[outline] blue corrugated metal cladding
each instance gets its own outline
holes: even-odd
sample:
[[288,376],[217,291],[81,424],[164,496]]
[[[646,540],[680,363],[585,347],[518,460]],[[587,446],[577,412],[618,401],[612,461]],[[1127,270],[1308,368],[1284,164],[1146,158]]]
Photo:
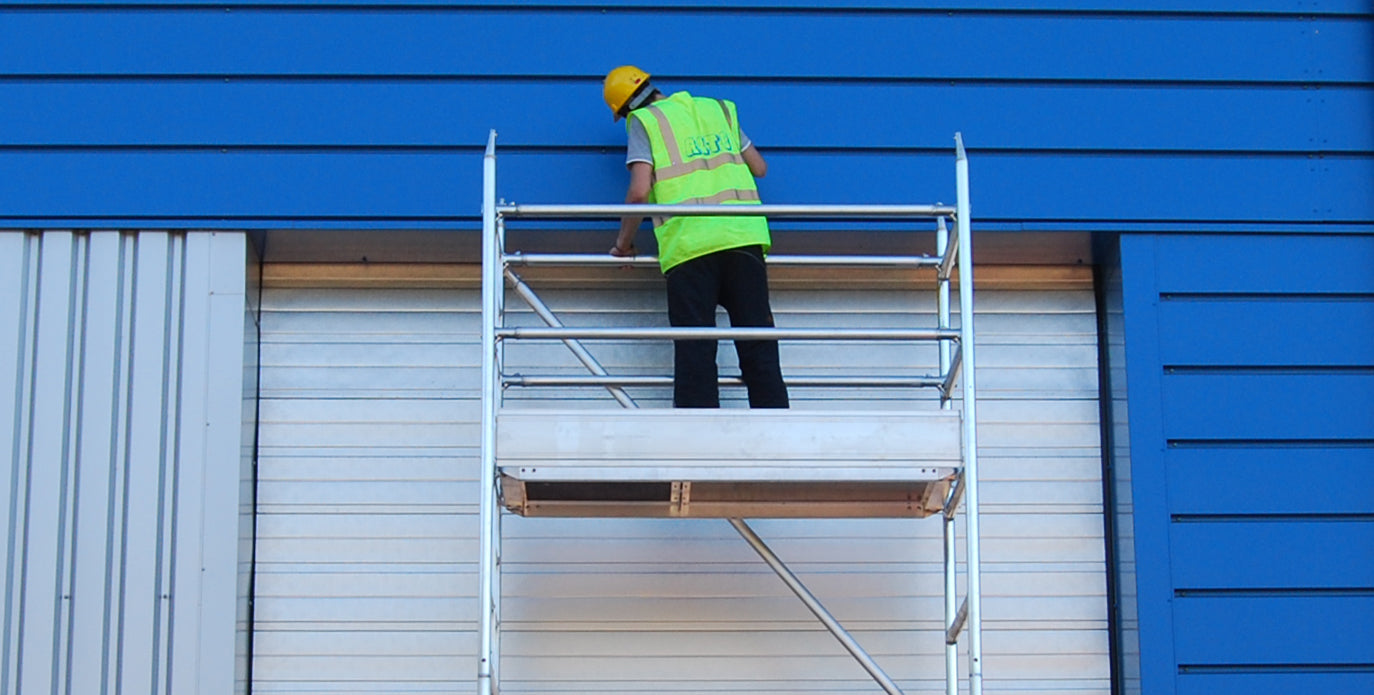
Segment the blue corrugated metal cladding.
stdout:
[[1120,240],[1126,371],[1129,384],[1130,462],[1143,692],[1202,693],[1374,692],[1374,433],[1374,235],[1127,235]]
[[[1029,3],[997,0],[949,4],[875,0],[859,3],[753,2],[743,9],[724,2],[547,2],[531,8],[512,3],[313,3],[296,1],[269,3],[28,3],[0,8],[0,212],[0,226],[136,223],[141,226],[469,226],[477,214],[478,156],[490,127],[501,132],[502,196],[526,202],[619,201],[623,131],[608,118],[598,88],[607,67],[633,60],[654,72],[664,88],[694,90],[735,99],[748,129],[774,163],[762,193],[772,202],[875,202],[953,200],[948,164],[954,131],[962,131],[976,158],[976,212],[986,228],[1083,224],[1364,223],[1374,218],[1374,106],[1370,6],[1359,1],[1230,3],[1199,1]],[[628,38],[649,35],[654,42],[629,48]]]

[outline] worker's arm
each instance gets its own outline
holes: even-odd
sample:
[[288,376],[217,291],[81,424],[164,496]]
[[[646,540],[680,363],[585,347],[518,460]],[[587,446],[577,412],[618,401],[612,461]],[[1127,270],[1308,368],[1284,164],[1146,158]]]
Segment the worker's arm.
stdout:
[[767,164],[763,157],[756,146],[750,146],[741,152],[742,157],[752,175],[756,178],[763,178],[767,172]]
[[[647,202],[651,188],[652,167],[648,162],[636,161],[629,165],[630,180],[625,200],[625,204],[642,204]],[[619,232],[615,244],[610,251],[610,255],[627,257],[636,255],[634,240],[635,234],[643,221],[643,217],[626,216],[622,218]]]

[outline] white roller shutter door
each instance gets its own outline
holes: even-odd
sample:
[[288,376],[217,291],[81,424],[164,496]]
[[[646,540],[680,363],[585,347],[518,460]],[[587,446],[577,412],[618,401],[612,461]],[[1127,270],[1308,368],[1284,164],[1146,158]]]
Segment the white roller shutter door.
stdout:
[[[264,298],[255,693],[397,693],[470,692],[476,671],[478,372],[478,305],[476,289],[268,289]],[[876,686],[722,520],[524,519],[506,516],[502,690],[509,693],[876,692]],[[980,443],[983,476],[985,668],[988,689],[997,692],[1109,692],[1094,304],[1090,288],[1065,290],[991,290],[978,292]],[[908,693],[943,689],[940,525],[933,520],[766,520],[754,526]],[[773,293],[779,326],[933,326],[933,301],[890,290],[796,289],[791,283]],[[923,373],[935,359],[932,346],[793,344],[783,345],[784,374]],[[663,324],[662,290],[652,285],[633,290],[565,289],[542,294],[570,325]],[[793,407],[890,406],[913,393],[793,388]],[[589,345],[612,373],[646,362],[670,369],[670,346]],[[562,346],[512,346],[507,360],[533,372],[582,370]],[[507,397],[530,407],[574,397],[593,407],[619,407],[602,390],[512,390]],[[643,405],[665,405],[666,388],[631,391]],[[732,373],[733,350],[722,345],[722,373]],[[728,407],[742,407],[742,391],[728,390]]]

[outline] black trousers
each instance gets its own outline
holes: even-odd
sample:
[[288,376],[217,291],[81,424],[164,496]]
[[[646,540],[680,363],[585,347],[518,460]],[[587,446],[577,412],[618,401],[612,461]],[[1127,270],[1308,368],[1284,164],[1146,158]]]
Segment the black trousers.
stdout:
[[[772,327],[774,323],[768,296],[767,276],[762,247],[752,246],[721,251],[684,262],[670,269],[666,277],[670,325],[677,327],[715,327],[716,306],[725,307],[733,327]],[[716,360],[717,340],[677,340],[675,346],[674,408],[719,408],[718,371]],[[750,406],[754,408],[787,408],[789,403],[780,368],[777,341],[735,340],[742,378],[747,388]]]

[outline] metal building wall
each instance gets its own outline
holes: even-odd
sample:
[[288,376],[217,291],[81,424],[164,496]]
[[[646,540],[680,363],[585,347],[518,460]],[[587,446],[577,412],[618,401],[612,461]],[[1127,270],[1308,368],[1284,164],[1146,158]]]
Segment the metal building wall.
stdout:
[[[251,599],[255,591],[255,571],[257,528],[257,482],[260,393],[262,263],[261,250],[265,242],[260,235],[253,235],[247,250],[244,307],[244,331],[241,450],[238,493],[236,614],[234,679],[233,692],[237,695],[251,692],[254,610]],[[220,689],[217,682],[213,689]]]
[[[30,225],[37,219],[136,220],[145,226],[396,227],[474,225],[478,170],[468,165],[495,127],[515,164],[504,168],[500,194],[512,200],[553,202],[621,200],[623,128],[610,120],[600,97],[600,79],[612,65],[639,61],[669,90],[684,89],[737,100],[742,122],[774,164],[760,192],[773,203],[953,200],[946,164],[953,132],[962,131],[975,160],[975,212],[985,229],[1102,229],[1104,224],[1144,225],[1150,230],[1254,222],[1310,229],[1315,221],[1369,224],[1374,215],[1369,189],[1374,177],[1374,64],[1369,60],[1372,11],[1367,0],[1102,0],[937,2],[918,0],[703,2],[697,0],[399,3],[343,1],[83,3],[49,0],[0,6],[0,225]],[[625,46],[624,36],[655,35],[653,49]]]
[[1141,694],[1139,610],[1137,590],[1137,555],[1134,543],[1134,509],[1130,447],[1130,424],[1125,353],[1124,302],[1119,247],[1116,239],[1099,239],[1096,244],[1098,253],[1095,282],[1098,299],[1099,343],[1099,368],[1102,372],[1100,395],[1103,401],[1104,491],[1108,516],[1104,518],[1110,551],[1111,617],[1113,624],[1115,678],[1118,692],[1123,695]]
[[1193,695],[1374,691],[1374,494],[1374,236],[1258,235],[1123,236],[1121,243],[1125,363],[1130,408],[1128,493],[1132,501],[1142,692]]
[[[477,302],[475,289],[300,289],[269,288],[264,300],[263,402],[255,692],[373,693],[464,692],[476,685]],[[504,693],[871,692],[875,686],[723,522],[696,520],[534,520],[507,517]],[[999,692],[1109,692],[1093,295],[1081,280],[1076,289],[986,291],[979,298],[984,488],[985,641],[988,687]],[[755,525],[909,692],[934,692],[943,687],[939,524],[933,520],[769,521]],[[849,288],[812,280],[775,289],[774,306],[781,326],[933,324],[933,295]],[[571,324],[662,324],[662,287],[646,282],[624,291],[578,279],[580,287],[545,291],[542,296]],[[783,345],[788,374],[852,374],[931,367],[935,351],[874,344],[860,347]],[[892,407],[914,393],[864,395],[850,389],[794,389],[794,407]],[[670,349],[613,343],[590,347],[613,373],[651,366],[669,372]],[[553,389],[508,394],[525,408],[577,400],[587,407],[620,407],[603,392]],[[583,371],[560,345],[510,351],[509,360],[541,371]],[[647,407],[667,403],[663,389],[634,392]],[[728,407],[740,407],[742,394],[730,391]]]
[[0,693],[231,693],[234,686],[238,592],[239,488],[244,461],[243,440],[245,321],[245,239],[242,233],[90,232],[0,232],[0,335],[0,434],[0,447],[8,456],[0,519],[7,540],[0,656]]
[[[1239,3],[1199,0],[932,3],[921,0],[871,0],[855,3],[760,0],[744,8],[704,2],[419,2],[404,4],[291,0],[214,5],[196,2],[105,3],[45,1],[0,6],[0,227],[103,225],[139,228],[474,228],[477,156],[488,128],[498,127],[512,166],[503,168],[502,195],[527,202],[616,200],[623,184],[619,155],[623,131],[607,120],[596,89],[607,66],[630,60],[642,62],[672,88],[706,91],[739,100],[751,134],[769,154],[774,167],[762,190],[770,202],[869,202],[952,197],[946,163],[950,132],[962,129],[974,156],[975,211],[980,230],[1367,233],[1374,222],[1374,62],[1370,61],[1374,14],[1367,0],[1255,0]],[[650,56],[608,49],[607,37],[636,35],[652,25],[662,40]],[[711,51],[701,51],[701,27],[721,27]],[[1172,651],[1172,637],[1157,631],[1153,649]],[[1157,565],[1162,547],[1153,545],[1141,558]]]

